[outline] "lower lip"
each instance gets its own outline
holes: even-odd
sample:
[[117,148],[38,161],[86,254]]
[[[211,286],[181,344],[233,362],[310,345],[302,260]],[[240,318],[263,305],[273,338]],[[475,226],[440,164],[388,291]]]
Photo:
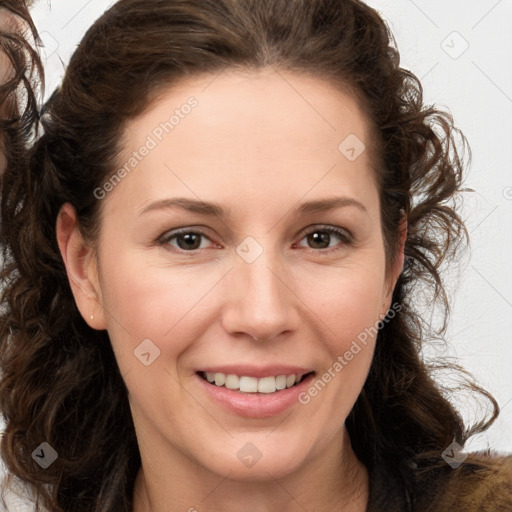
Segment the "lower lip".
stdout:
[[283,390],[268,394],[262,393],[244,393],[211,384],[200,376],[196,374],[197,378],[210,398],[221,406],[238,415],[251,418],[265,418],[279,415],[293,406],[298,403],[298,395],[302,392],[306,390],[314,376],[314,372],[303,379],[299,384]]

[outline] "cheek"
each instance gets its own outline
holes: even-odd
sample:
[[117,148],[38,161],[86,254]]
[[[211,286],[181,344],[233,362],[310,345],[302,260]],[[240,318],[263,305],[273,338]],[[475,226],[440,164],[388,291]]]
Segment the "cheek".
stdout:
[[[324,410],[336,410],[345,418],[363,387],[372,360],[378,329],[378,324],[382,310],[384,273],[384,267],[375,261],[374,264],[353,265],[337,273],[336,278],[330,281],[331,285],[322,287],[322,293],[315,296],[309,295],[312,304],[316,303],[315,313],[322,321],[324,328],[323,347],[325,351],[324,366],[317,378],[319,382],[310,389],[304,399],[304,403],[321,393]],[[328,388],[327,393],[323,392],[323,388]]]
[[318,306],[313,307],[329,329],[328,336],[334,349],[338,344],[341,350],[349,339],[354,339],[367,328],[379,322],[379,316],[382,311],[384,278],[384,269],[376,264],[375,266],[367,265],[353,265],[342,270],[330,277],[327,285],[323,285],[316,295],[309,291],[309,302]]
[[380,271],[375,271],[376,267],[354,266],[338,273],[336,282],[323,290],[322,298],[317,297],[319,307],[315,312],[322,321],[324,335],[321,348],[324,352],[321,368],[310,385],[299,397],[299,401],[308,412],[309,427],[314,431],[321,431],[327,440],[338,433],[340,426],[344,423],[363,387],[372,361],[382,298],[382,280]]
[[192,266],[188,268],[157,268],[148,263],[144,258],[122,256],[122,252],[118,251],[121,256],[114,261],[105,261],[102,267],[102,286],[104,307],[107,312],[107,327],[120,367],[129,368],[134,364],[133,351],[146,339],[151,340],[161,352],[171,360],[176,358],[186,349],[197,334],[194,327],[200,328],[201,322],[199,317],[202,313],[201,298],[206,296],[214,287],[222,272],[212,273],[202,273]]
[[348,380],[356,389],[361,378],[368,368],[372,357],[377,332],[378,316],[380,302],[372,289],[359,289],[347,290],[352,292],[345,296],[343,302],[340,302],[339,307],[332,311],[333,316],[337,314],[337,319],[331,331],[327,349],[330,355],[331,366],[339,362],[333,369],[338,372],[343,371]]

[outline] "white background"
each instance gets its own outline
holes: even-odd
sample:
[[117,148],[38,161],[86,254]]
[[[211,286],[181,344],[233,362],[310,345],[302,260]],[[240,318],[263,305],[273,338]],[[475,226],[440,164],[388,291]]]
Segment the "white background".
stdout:
[[[450,282],[458,283],[450,325],[447,335],[448,344],[428,351],[429,356],[455,356],[498,401],[503,410],[500,418],[487,433],[474,439],[466,448],[473,450],[489,447],[504,452],[512,452],[512,115],[512,0],[372,0],[367,3],[378,10],[390,26],[396,38],[402,59],[402,66],[412,70],[423,82],[426,103],[449,110],[468,139],[474,156],[465,185],[477,191],[467,199],[465,214],[472,241],[471,255],[466,258],[462,274],[452,273]],[[85,31],[102,12],[112,4],[112,0],[51,0],[39,0],[32,11],[46,48],[47,97],[59,82],[69,57]],[[467,414],[478,412],[465,404]]]

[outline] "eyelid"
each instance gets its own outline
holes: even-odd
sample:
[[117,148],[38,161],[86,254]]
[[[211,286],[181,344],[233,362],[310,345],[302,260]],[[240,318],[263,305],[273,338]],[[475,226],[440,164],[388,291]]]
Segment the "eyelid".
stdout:
[[[169,244],[170,240],[180,235],[190,233],[199,234],[214,243],[203,228],[191,226],[191,227],[176,228],[172,230],[167,231],[159,237],[156,241],[157,244],[165,245]],[[193,251],[185,251],[177,249],[180,252],[187,252],[192,253],[197,252],[197,249]]]
[[298,236],[304,237],[305,236],[316,231],[322,231],[335,232],[341,236],[343,236],[351,241],[354,238],[352,234],[348,229],[337,226],[330,225],[326,224],[313,224],[306,227],[300,231]]

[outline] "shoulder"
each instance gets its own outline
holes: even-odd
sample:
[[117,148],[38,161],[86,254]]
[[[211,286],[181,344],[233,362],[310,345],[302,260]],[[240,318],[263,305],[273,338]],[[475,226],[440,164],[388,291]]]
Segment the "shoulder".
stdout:
[[[452,512],[512,512],[512,454],[503,455],[493,454],[488,450],[483,452],[470,453],[462,464],[454,469],[448,466],[442,471],[436,473],[435,482],[430,481],[429,490],[423,489],[424,506],[419,509],[431,512],[444,512],[448,510]],[[428,491],[436,489],[435,495]]]

